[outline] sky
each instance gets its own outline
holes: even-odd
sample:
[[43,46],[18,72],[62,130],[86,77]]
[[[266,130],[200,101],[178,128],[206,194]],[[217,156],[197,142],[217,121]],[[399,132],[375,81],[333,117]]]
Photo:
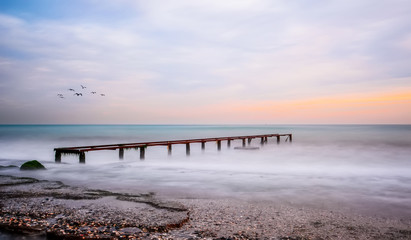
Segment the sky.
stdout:
[[407,0],[320,0],[316,1],[302,0],[197,0],[152,0],[148,1],[132,0],[0,0],[0,124],[411,124],[411,2]]

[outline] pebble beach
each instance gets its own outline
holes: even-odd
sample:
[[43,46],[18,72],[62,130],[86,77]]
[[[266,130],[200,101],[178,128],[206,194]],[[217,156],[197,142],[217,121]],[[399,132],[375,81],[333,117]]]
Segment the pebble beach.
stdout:
[[172,198],[166,199],[153,193],[120,193],[69,186],[57,181],[48,181],[29,178],[0,175],[0,204],[1,208],[0,227],[2,232],[19,234],[39,239],[280,239],[386,239],[411,239],[411,219],[364,216],[338,210],[334,211],[276,203],[271,201],[261,201],[230,198]]

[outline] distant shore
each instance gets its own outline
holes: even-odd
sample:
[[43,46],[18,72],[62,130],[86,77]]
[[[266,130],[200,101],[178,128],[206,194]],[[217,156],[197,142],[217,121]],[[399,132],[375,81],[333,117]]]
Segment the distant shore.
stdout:
[[154,193],[132,193],[126,194],[68,186],[61,182],[0,175],[0,204],[1,208],[0,227],[2,231],[30,234],[47,239],[207,239],[395,239],[411,239],[411,219],[406,220],[387,218],[369,217],[336,211],[330,211],[286,205],[279,205],[269,201],[250,201],[228,198],[210,199],[162,199]]

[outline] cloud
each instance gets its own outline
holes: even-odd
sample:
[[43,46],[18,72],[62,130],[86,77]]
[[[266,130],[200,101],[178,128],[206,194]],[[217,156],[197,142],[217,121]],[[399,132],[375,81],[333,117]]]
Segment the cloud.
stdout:
[[[232,102],[250,102],[257,105],[266,102],[300,101],[337,95],[364,94],[410,87],[408,62],[411,57],[409,39],[410,4],[404,1],[343,1],[298,1],[196,1],[180,0],[171,2],[163,1],[90,1],[85,5],[97,7],[89,12],[82,7],[81,2],[75,2],[60,18],[41,15],[35,16],[0,14],[0,34],[5,37],[0,38],[0,105],[2,112],[16,117],[0,117],[0,122],[26,121],[43,122],[131,123],[174,122],[200,121],[196,117],[209,113],[221,122],[235,121],[227,113],[245,117],[251,108],[245,108],[242,112],[223,111],[218,105],[229,107]],[[106,98],[97,100],[89,97],[62,102],[55,95],[61,92],[67,94],[67,88],[79,88],[80,84],[107,94]],[[75,14],[75,9],[83,9],[83,14]],[[62,116],[67,110],[77,114]],[[211,123],[213,118],[204,118]],[[33,116],[36,111],[40,116]]]

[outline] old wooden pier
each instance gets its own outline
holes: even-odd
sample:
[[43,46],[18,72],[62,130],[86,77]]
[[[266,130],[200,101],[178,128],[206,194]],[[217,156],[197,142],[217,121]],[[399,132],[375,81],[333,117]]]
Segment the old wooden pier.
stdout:
[[85,146],[76,147],[58,148],[54,148],[55,154],[55,162],[60,164],[62,155],[69,154],[79,155],[79,163],[85,163],[85,153],[90,151],[109,150],[119,150],[119,158],[123,159],[125,149],[140,149],[140,159],[145,159],[145,154],[146,148],[150,146],[167,146],[168,154],[171,155],[172,151],[172,145],[179,144],[186,144],[186,155],[190,155],[190,143],[201,143],[201,147],[204,151],[206,142],[216,142],[217,148],[219,150],[221,150],[221,141],[227,141],[227,147],[231,147],[231,141],[238,140],[242,140],[242,146],[246,148],[246,141],[249,145],[253,139],[261,139],[261,145],[267,143],[269,137],[274,137],[277,139],[277,143],[280,143],[280,137],[284,136],[287,137],[286,141],[292,142],[292,134],[265,134],[263,135],[242,136],[228,137],[206,138],[198,139],[176,140],[167,141],[147,142],[116,144],[103,145]]

